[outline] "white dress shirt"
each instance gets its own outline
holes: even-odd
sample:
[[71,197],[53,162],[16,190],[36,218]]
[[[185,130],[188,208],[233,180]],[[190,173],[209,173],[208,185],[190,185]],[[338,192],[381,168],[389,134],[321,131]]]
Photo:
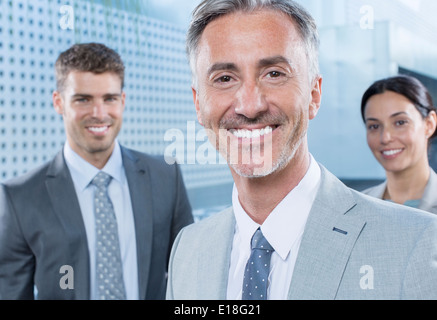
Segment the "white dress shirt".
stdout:
[[[129,300],[136,300],[139,298],[138,275],[135,230],[133,213],[130,196],[128,183],[123,165],[121,150],[119,143],[116,141],[114,151],[102,171],[110,175],[112,179],[108,187],[108,194],[113,204],[118,227],[119,239],[123,269],[123,275],[126,292],[126,298]],[[64,156],[72,177],[80,207],[86,231],[90,260],[90,270],[91,290],[90,295],[92,300],[97,299],[96,270],[95,226],[93,201],[95,186],[90,184],[94,177],[99,173],[99,169],[93,166],[82,158],[72,150],[68,142],[66,142],[64,148]]]
[[305,176],[300,182],[277,206],[261,226],[254,222],[246,213],[240,203],[236,186],[234,184],[232,202],[236,222],[231,255],[227,292],[227,300],[241,300],[244,270],[251,253],[251,239],[256,230],[260,227],[263,234],[275,251],[272,255],[267,296],[269,300],[283,300],[287,299],[295,264],[305,225],[320,184],[321,171],[319,166],[312,156],[310,166]]

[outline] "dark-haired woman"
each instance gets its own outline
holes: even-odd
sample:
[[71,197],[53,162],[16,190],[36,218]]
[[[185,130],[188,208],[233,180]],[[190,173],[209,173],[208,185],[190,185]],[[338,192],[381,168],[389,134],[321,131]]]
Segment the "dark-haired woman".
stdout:
[[361,111],[367,130],[367,140],[369,147],[377,160],[384,168],[386,173],[386,181],[382,184],[363,191],[367,194],[378,198],[413,207],[437,214],[437,175],[429,165],[428,151],[431,139],[436,135],[437,117],[430,94],[424,85],[417,79],[409,76],[397,76],[375,82],[365,93],[362,98]]

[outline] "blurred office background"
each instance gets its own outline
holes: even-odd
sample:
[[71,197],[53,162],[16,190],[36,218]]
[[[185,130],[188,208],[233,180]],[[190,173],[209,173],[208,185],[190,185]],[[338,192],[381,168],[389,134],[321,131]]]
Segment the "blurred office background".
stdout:
[[[55,87],[54,64],[58,54],[75,43],[101,41],[119,52],[126,64],[126,81],[127,107],[119,140],[125,146],[158,156],[172,149],[180,163],[196,219],[201,219],[231,204],[232,178],[226,165],[220,162],[205,164],[195,157],[196,151],[208,144],[197,123],[190,85],[190,72],[185,53],[185,36],[191,13],[200,0],[84,0],[78,1],[56,0],[0,0],[0,183],[21,174],[50,160],[60,149],[66,140],[62,120],[52,108],[51,95]],[[361,95],[373,81],[400,73],[413,74],[425,83],[437,102],[437,20],[433,17],[437,9],[437,0],[299,0],[312,14],[318,22],[321,38],[320,63],[323,76],[323,103],[318,117],[310,123],[310,149],[316,159],[346,183],[358,190],[384,179],[384,172],[367,147],[365,129],[360,116]],[[433,168],[437,167],[437,144],[430,157]]]

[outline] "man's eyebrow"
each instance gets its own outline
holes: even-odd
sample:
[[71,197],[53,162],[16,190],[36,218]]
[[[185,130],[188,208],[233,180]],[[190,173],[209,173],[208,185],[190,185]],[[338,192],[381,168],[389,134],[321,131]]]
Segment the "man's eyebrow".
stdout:
[[[293,67],[292,63],[289,60],[282,56],[278,55],[279,56],[275,56],[262,59],[258,62],[258,67],[261,68],[271,66],[277,64],[283,63]],[[230,63],[224,62],[226,63],[217,63],[212,65],[208,70],[208,75],[218,71],[239,71],[239,69],[234,63]]]
[[120,93],[108,93],[103,96],[104,97],[121,97],[122,94]]
[[72,94],[71,98],[92,98],[93,96],[88,94],[84,94],[78,93],[73,95]]
[[279,56],[275,56],[262,59],[259,61],[258,66],[260,68],[262,68],[274,65],[283,63],[293,67],[293,64],[286,58],[282,56],[278,55]]
[[[94,96],[89,94],[85,94],[77,93],[72,96],[72,98],[93,98]],[[120,97],[121,95],[121,93],[106,93],[108,94],[104,94],[103,97]]]
[[239,70],[237,66],[233,63],[215,63],[217,64],[213,64],[208,70],[208,75],[209,75],[217,71],[237,71]]

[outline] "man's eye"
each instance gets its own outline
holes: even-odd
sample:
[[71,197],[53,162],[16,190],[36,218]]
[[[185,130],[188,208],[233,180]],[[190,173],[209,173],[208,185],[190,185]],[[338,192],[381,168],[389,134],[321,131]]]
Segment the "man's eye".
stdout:
[[272,78],[277,78],[281,76],[282,74],[281,72],[273,71],[271,73],[270,71],[268,75]]
[[233,79],[229,76],[223,76],[219,78],[218,77],[217,82],[227,83],[225,82],[229,82]]

